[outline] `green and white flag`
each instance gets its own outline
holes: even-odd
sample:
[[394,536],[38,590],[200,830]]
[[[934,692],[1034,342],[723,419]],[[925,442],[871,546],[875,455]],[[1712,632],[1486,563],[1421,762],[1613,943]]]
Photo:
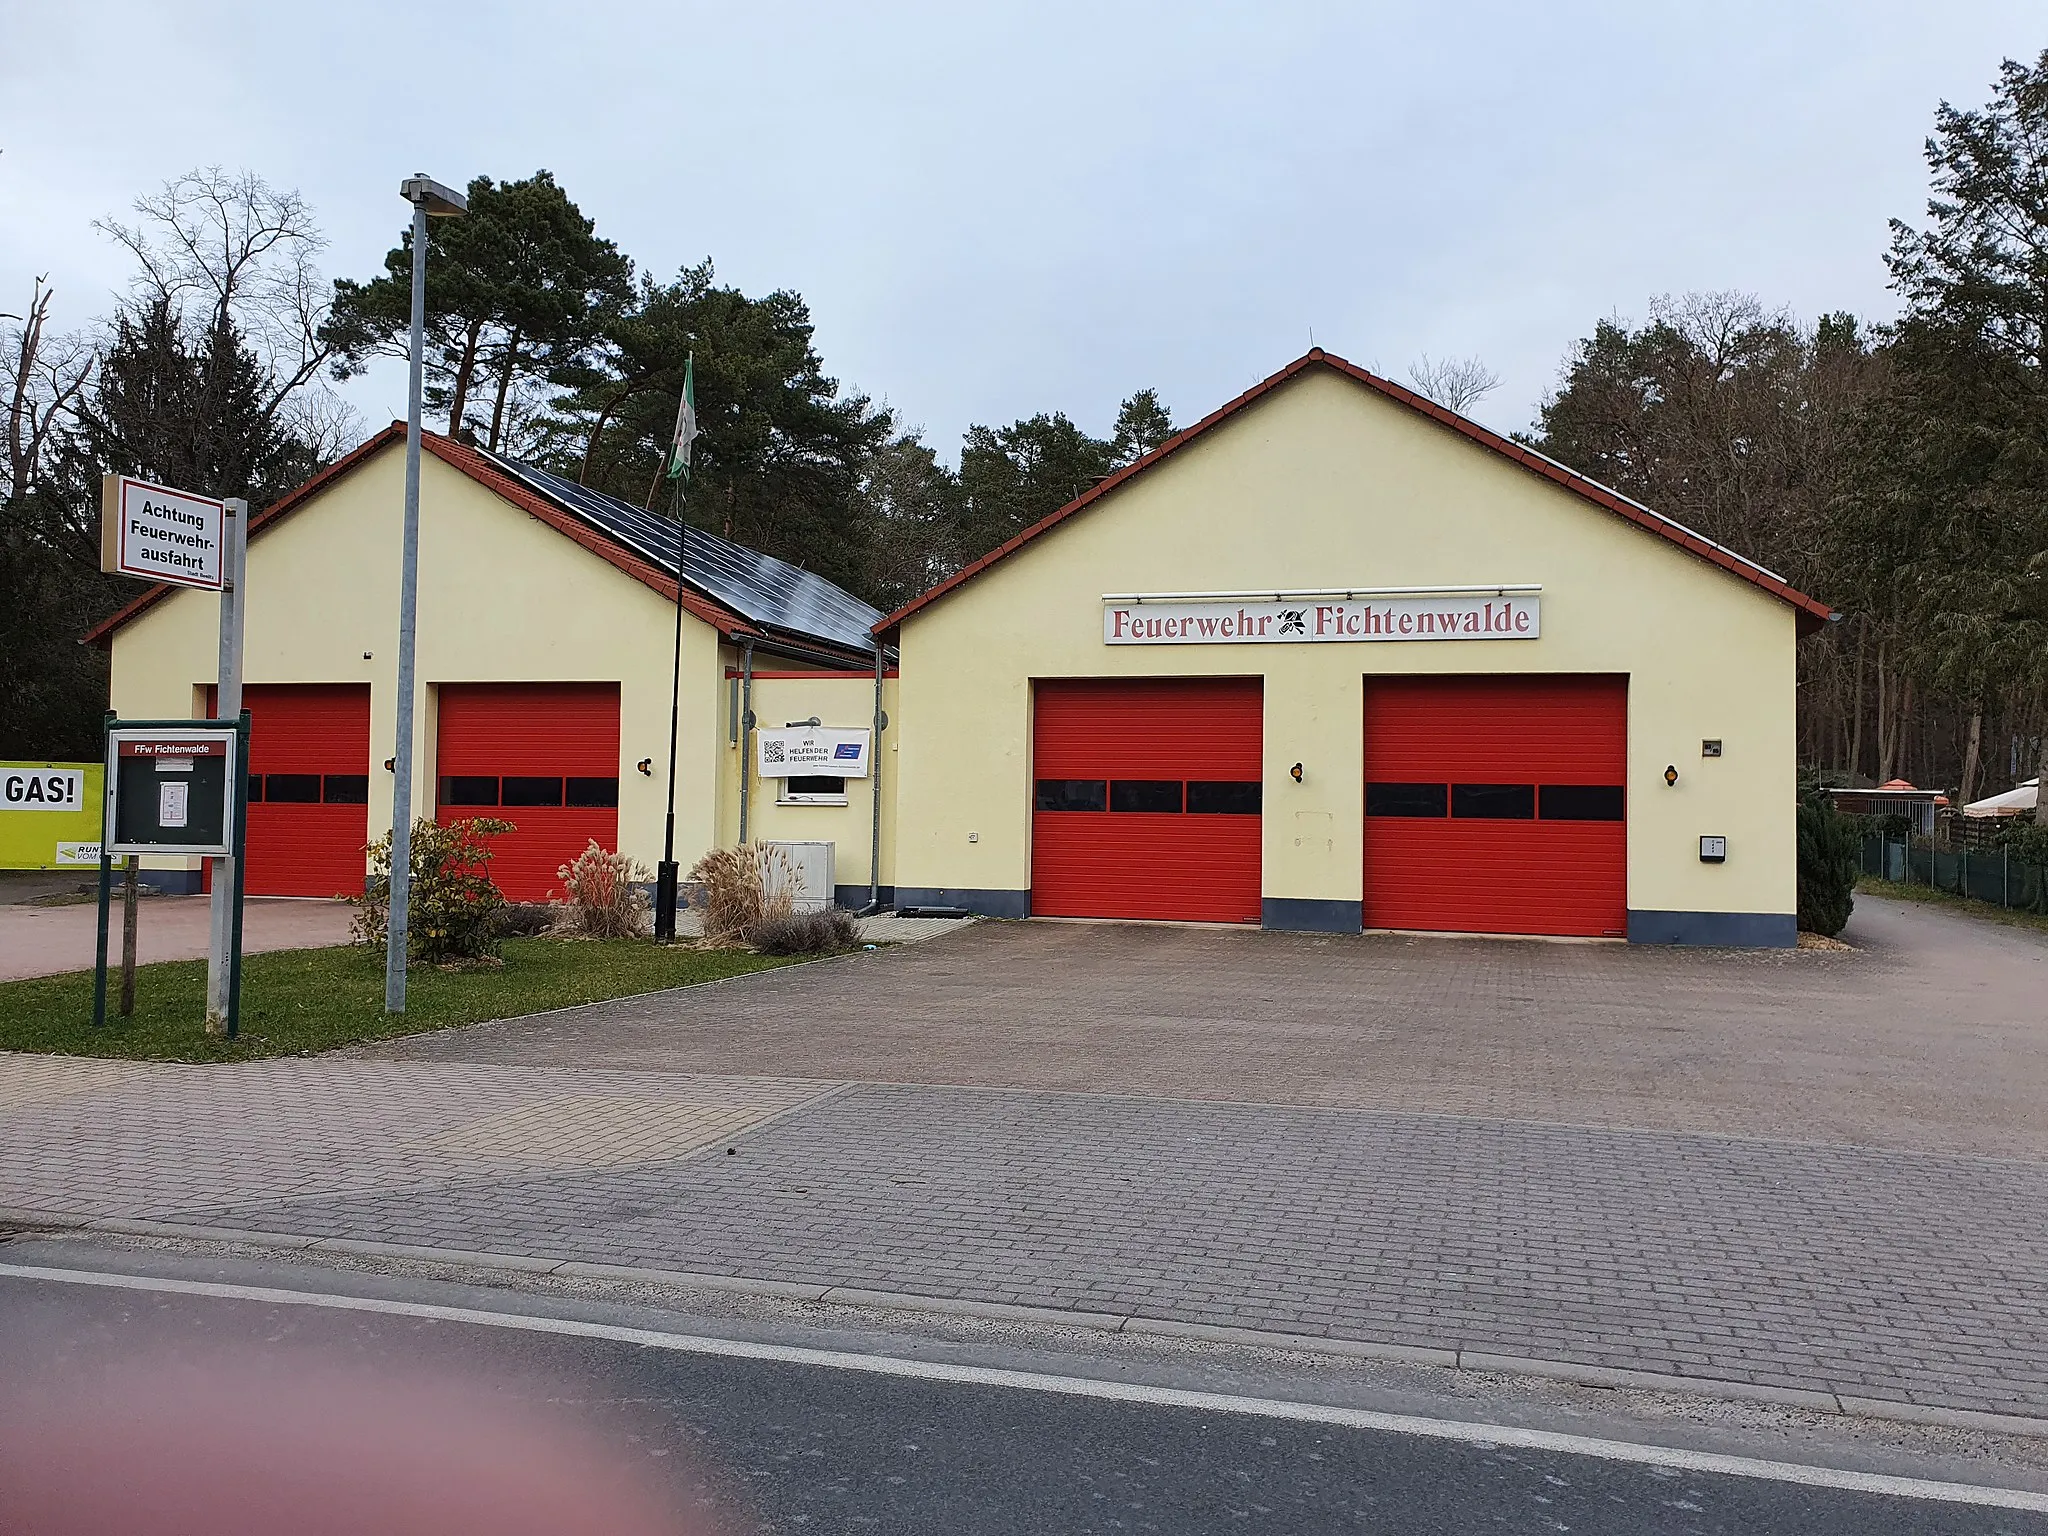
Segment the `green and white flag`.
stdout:
[[687,481],[690,466],[692,445],[699,434],[694,397],[694,353],[686,361],[686,368],[672,448],[665,476],[671,482],[681,479]]

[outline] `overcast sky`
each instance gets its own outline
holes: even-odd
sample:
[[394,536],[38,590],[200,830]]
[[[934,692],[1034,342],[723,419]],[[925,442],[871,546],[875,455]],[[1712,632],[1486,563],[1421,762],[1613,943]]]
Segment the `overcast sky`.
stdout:
[[[1150,384],[1185,424],[1316,343],[1399,377],[1419,354],[1480,355],[1506,382],[1475,414],[1503,430],[1526,425],[1572,343],[1604,315],[1640,318],[1655,294],[1742,288],[1798,312],[1891,313],[1882,260],[1888,217],[1918,218],[1927,192],[1921,150],[1937,100],[1980,105],[2002,59],[2048,47],[2048,17],[2037,0],[1720,4],[1069,4],[519,4],[303,6],[221,0],[0,0],[0,309],[18,309],[33,275],[49,272],[66,326],[105,311],[125,267],[91,223],[195,164],[250,169],[309,198],[327,231],[329,275],[369,275],[405,221],[396,183],[416,168],[458,186],[477,173],[513,179],[545,166],[636,262],[664,274],[706,255],[748,293],[792,286],[809,299],[828,370],[889,403],[950,456],[964,427],[1059,408],[1104,434],[1120,397]],[[349,390],[370,425],[403,414],[403,372],[394,366]]]

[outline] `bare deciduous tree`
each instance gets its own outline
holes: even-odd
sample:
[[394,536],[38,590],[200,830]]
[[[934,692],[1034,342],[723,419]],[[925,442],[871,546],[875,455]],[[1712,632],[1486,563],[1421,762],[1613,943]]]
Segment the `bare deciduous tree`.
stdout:
[[196,336],[231,330],[256,361],[266,382],[259,410],[265,418],[318,438],[330,435],[339,405],[316,380],[335,349],[319,336],[328,314],[331,290],[314,263],[325,244],[310,207],[297,191],[276,189],[251,171],[229,174],[217,166],[189,171],[133,204],[138,218],[132,226],[107,218],[95,225],[130,253],[139,267],[133,287],[138,306],[161,304]]
[[38,472],[54,431],[84,386],[96,358],[87,340],[75,334],[52,335],[47,327],[53,295],[45,277],[37,277],[24,315],[0,314],[0,393],[6,400],[4,483],[0,483],[0,502],[26,495]]
[[1449,410],[1462,414],[1499,388],[1502,382],[1478,357],[1434,359],[1425,354],[1408,370],[1411,383],[1417,391]]

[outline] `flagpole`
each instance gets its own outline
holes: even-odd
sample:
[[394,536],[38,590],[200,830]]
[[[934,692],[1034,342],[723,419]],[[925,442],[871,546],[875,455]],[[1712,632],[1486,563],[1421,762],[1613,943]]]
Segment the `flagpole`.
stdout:
[[684,388],[678,415],[677,444],[672,450],[669,471],[674,487],[671,510],[678,524],[675,607],[672,654],[671,710],[663,858],[658,863],[653,935],[658,942],[669,943],[675,940],[678,899],[678,867],[675,857],[675,809],[679,724],[679,688],[684,586],[687,551],[687,520],[683,510],[690,444],[694,435],[693,354],[686,364]]
[[657,868],[654,938],[665,943],[675,940],[678,897],[678,868],[675,858],[675,799],[679,722],[679,687],[683,605],[683,571],[687,548],[687,523],[681,509],[681,484],[678,480],[673,506],[679,527],[671,689],[671,716],[668,752],[667,797],[663,856]]

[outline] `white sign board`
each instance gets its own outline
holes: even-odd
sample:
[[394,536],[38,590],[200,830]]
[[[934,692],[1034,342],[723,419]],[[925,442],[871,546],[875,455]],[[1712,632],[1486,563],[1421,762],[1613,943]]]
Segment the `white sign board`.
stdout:
[[56,846],[56,864],[63,866],[97,866],[101,861],[101,844],[97,842],[59,842]]
[[102,517],[102,570],[111,573],[213,590],[224,588],[225,503],[123,476],[108,475],[103,478]]
[[765,729],[757,732],[757,773],[764,778],[784,778],[796,776],[868,777],[870,729],[865,728],[796,727],[783,729]]
[[32,769],[10,768],[0,771],[0,809],[29,811],[40,810],[74,812],[84,807],[84,774],[82,770],[47,768]]
[[1540,637],[1540,600],[1536,595],[1432,596],[1285,601],[1212,601],[1150,600],[1140,603],[1105,602],[1103,642],[1113,645],[1384,642],[1455,640],[1532,640]]

